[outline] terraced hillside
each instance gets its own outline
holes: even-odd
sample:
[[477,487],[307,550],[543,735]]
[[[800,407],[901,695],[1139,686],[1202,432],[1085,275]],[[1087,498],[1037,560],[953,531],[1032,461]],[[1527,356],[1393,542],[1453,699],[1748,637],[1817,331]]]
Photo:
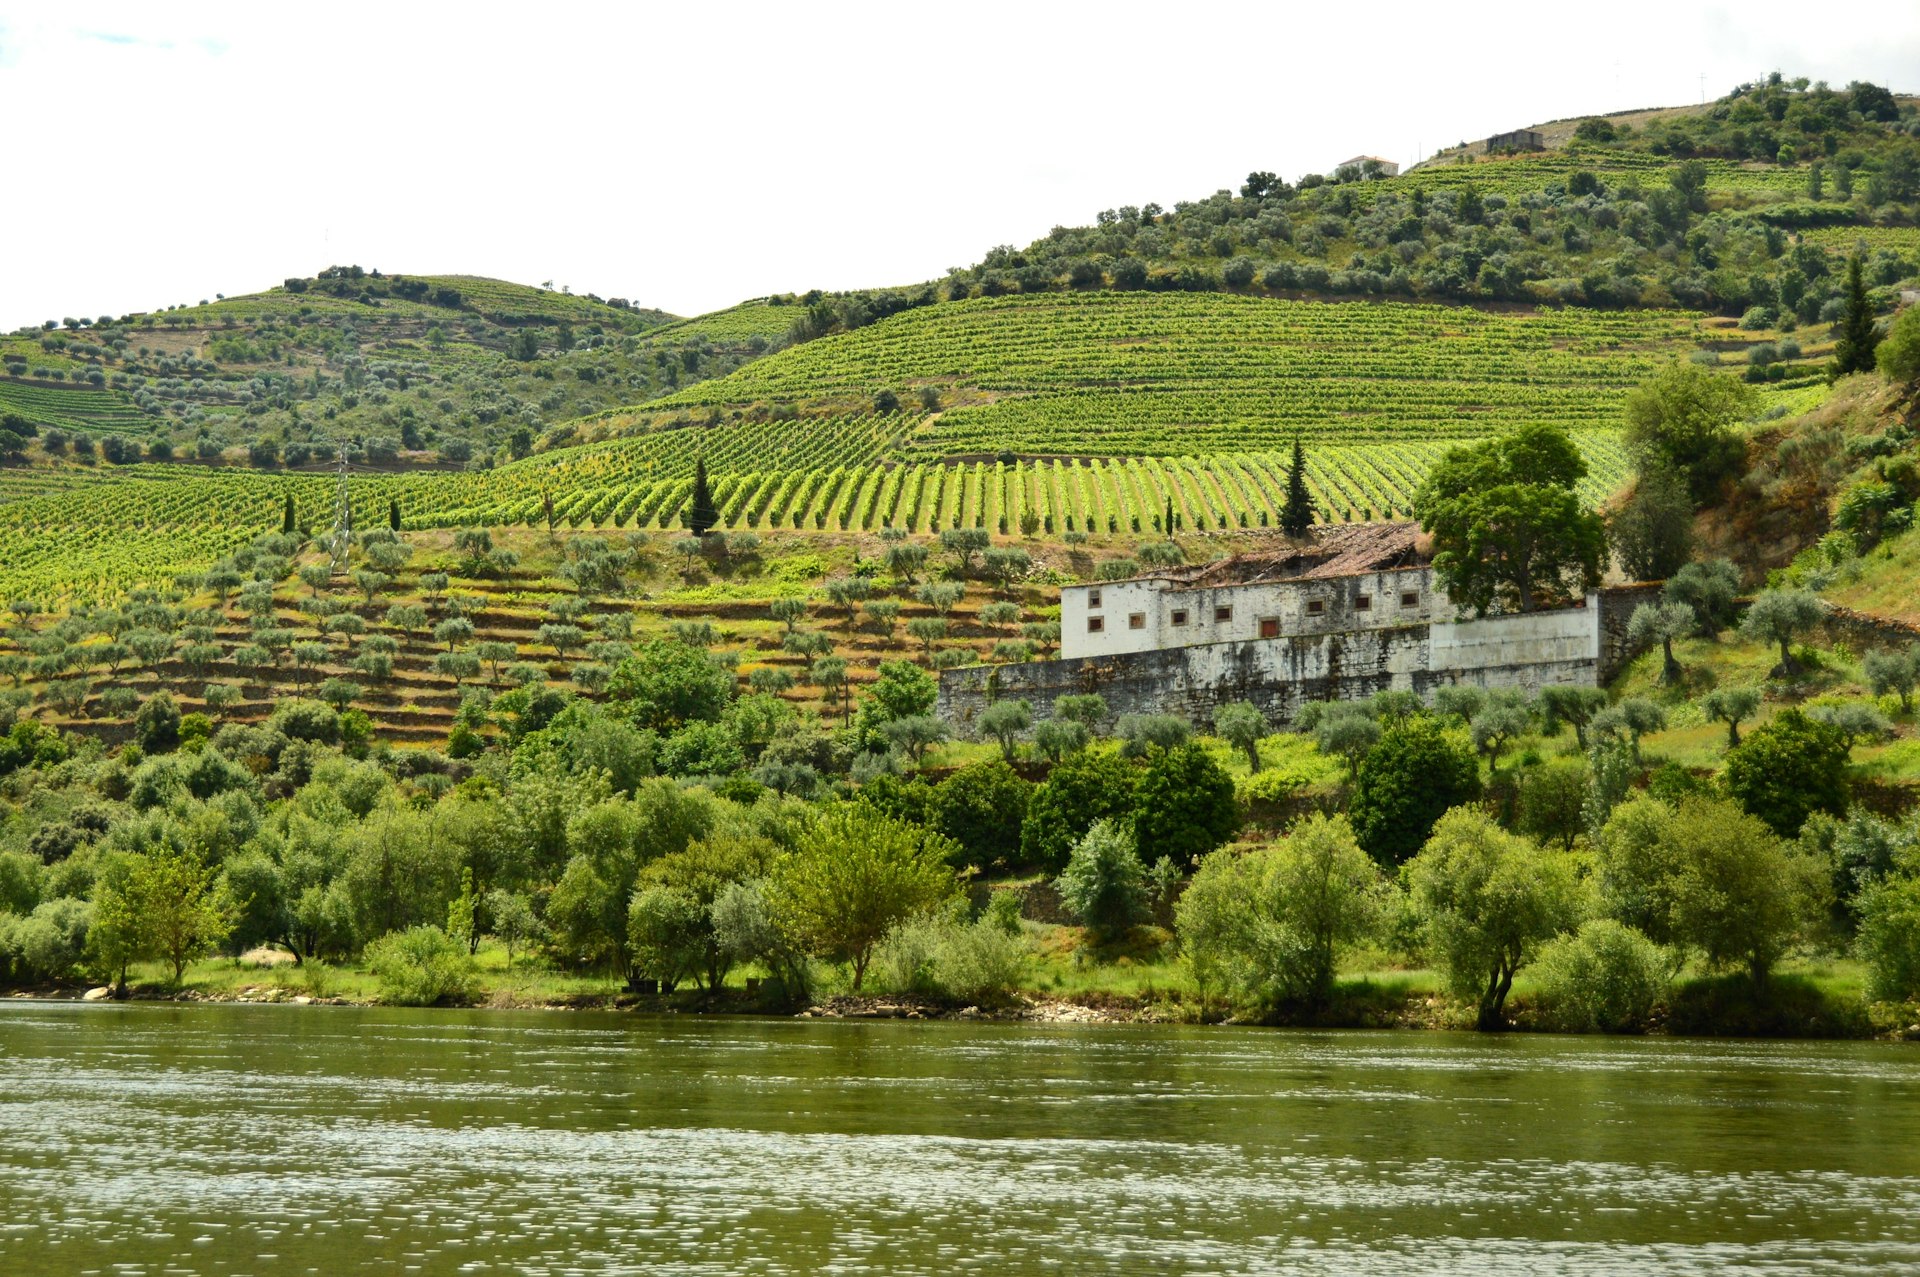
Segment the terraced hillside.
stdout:
[[1701,338],[1698,316],[1676,312],[1499,312],[1427,305],[1310,303],[1234,296],[1105,292],[982,299],[914,310],[852,333],[823,338],[663,399],[658,407],[736,409],[775,404],[815,407],[870,401],[884,391],[913,402],[926,390],[951,407],[912,446],[938,456],[1004,450],[1049,454],[1186,454],[1277,446],[1295,437],[1345,443],[1485,435],[1524,420],[1549,420],[1575,430],[1615,424],[1620,392]]

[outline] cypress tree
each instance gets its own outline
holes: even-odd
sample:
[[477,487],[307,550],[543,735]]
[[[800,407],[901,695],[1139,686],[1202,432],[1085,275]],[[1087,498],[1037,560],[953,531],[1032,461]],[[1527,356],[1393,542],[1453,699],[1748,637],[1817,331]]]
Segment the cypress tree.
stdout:
[[402,519],[400,506],[396,498],[390,498],[389,509],[389,525],[391,530],[397,534],[402,530]]
[[719,517],[708,482],[704,461],[702,457],[696,459],[696,469],[691,496],[690,513],[688,526],[696,536],[703,535],[719,523]]
[[1874,349],[1877,344],[1874,313],[1862,278],[1862,261],[1857,253],[1849,261],[1846,306],[1836,347],[1832,375],[1836,377],[1856,372],[1872,371],[1875,367]]
[[1306,483],[1304,448],[1297,435],[1293,443],[1288,475],[1287,493],[1280,513],[1280,528],[1290,537],[1304,537],[1314,523],[1315,511]]
[[293,495],[289,492],[284,495],[282,530],[286,535],[294,532],[296,527],[296,520],[295,503]]

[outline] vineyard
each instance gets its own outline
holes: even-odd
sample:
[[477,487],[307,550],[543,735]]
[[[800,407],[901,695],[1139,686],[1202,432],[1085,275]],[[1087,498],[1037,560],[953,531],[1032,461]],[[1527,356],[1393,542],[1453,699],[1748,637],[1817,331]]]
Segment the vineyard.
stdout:
[[961,400],[911,445],[914,452],[946,456],[999,450],[1070,455],[1132,453],[1171,455],[1278,447],[1296,436],[1339,443],[1482,436],[1524,421],[1547,420],[1576,430],[1616,424],[1620,393],[1698,338],[1698,317],[1679,312],[1501,312],[1416,304],[1326,304],[1211,295],[1098,293],[979,299],[912,311],[864,329],[792,348],[659,401],[662,408],[862,400],[889,389],[904,397],[921,386]]
[[[1677,161],[1672,156],[1577,143],[1556,151],[1462,158],[1429,163],[1397,177],[1367,184],[1361,190],[1455,189],[1470,185],[1483,194],[1518,195],[1560,183],[1576,171],[1592,172],[1609,185],[1632,182],[1647,187],[1663,186]],[[1697,161],[1704,166],[1708,193],[1775,197],[1800,195],[1807,187],[1809,166],[1734,162],[1722,158]]]
[[42,426],[77,432],[106,433],[139,433],[148,430],[148,419],[128,396],[116,390],[98,389],[67,389],[0,380],[0,414],[17,413]]
[[[957,462],[889,461],[882,453],[915,419],[903,416],[667,432],[641,439],[573,449],[486,472],[358,476],[349,482],[355,527],[381,525],[397,501],[406,528],[547,527],[549,498],[554,529],[676,530],[683,525],[700,435],[715,444],[708,458],[722,528],[731,530],[876,533],[885,527],[922,535],[964,526],[1010,536],[1131,536],[1162,531],[1170,507],[1179,531],[1220,532],[1276,526],[1287,457],[1280,451],[1226,452],[1206,457],[1152,456]],[[280,525],[285,495],[294,495],[297,526],[324,530],[332,521],[338,485],[326,474],[262,476],[240,472],[143,465],[98,471],[8,472],[0,485],[0,577],[11,591],[79,602],[103,602],[133,585],[162,583]],[[1407,517],[1423,474],[1449,445],[1435,440],[1317,447],[1308,450],[1309,486],[1324,522]],[[1616,434],[1596,431],[1576,435],[1591,470],[1581,494],[1596,505],[1623,480],[1628,463]]]
[[784,339],[803,310],[800,306],[774,304],[766,299],[742,303],[723,310],[672,322],[650,332],[652,338],[691,339],[726,344],[744,343],[756,338],[769,342]]

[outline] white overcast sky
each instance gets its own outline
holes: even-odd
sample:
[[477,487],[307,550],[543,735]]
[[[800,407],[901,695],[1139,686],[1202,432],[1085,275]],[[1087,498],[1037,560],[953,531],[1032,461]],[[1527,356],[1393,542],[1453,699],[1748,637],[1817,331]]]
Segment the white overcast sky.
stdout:
[[1906,0],[1835,6],[1832,21],[1801,3],[1538,5],[980,3],[453,4],[0,3],[0,329],[67,315],[112,314],[253,291],[336,262],[407,273],[474,273],[590,291],[690,315],[770,292],[916,282],[1119,204],[1198,198],[1262,168],[1291,178],[1365,152],[1407,162],[1442,145],[1556,117],[1699,100],[1771,71],[1920,92],[1920,12]]

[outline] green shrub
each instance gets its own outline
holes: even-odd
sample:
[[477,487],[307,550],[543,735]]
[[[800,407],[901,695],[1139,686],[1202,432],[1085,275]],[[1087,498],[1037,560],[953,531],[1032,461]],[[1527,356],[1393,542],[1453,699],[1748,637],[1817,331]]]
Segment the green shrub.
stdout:
[[1103,940],[1116,937],[1147,916],[1146,871],[1138,855],[1132,834],[1122,825],[1106,819],[1098,821],[1073,847],[1066,869],[1056,881],[1056,888],[1069,911]]
[[1613,919],[1588,920],[1577,933],[1559,936],[1542,950],[1535,967],[1544,1024],[1565,1032],[1601,1031],[1611,1033],[1644,1031],[1653,1006],[1666,989],[1669,965],[1666,953],[1640,932]]
[[1900,1000],[1920,993],[1920,877],[1889,876],[1863,891],[1858,899],[1860,922],[1857,942],[1859,955],[1868,968],[1868,996],[1877,1000]]
[[390,933],[366,947],[365,960],[378,980],[380,1000],[391,1005],[424,1006],[471,997],[476,982],[473,962],[465,947],[437,926],[417,926],[404,931]]

